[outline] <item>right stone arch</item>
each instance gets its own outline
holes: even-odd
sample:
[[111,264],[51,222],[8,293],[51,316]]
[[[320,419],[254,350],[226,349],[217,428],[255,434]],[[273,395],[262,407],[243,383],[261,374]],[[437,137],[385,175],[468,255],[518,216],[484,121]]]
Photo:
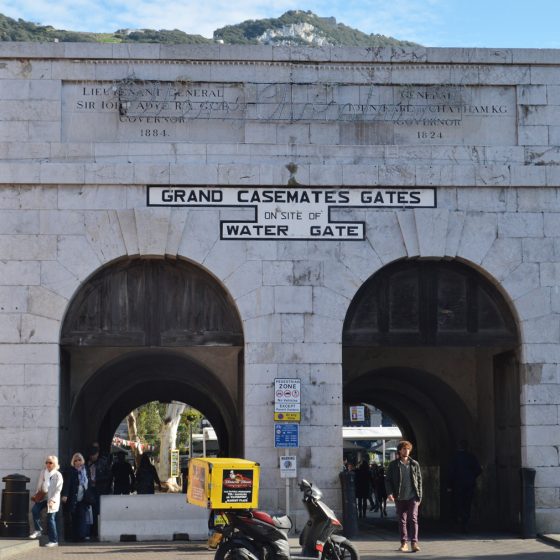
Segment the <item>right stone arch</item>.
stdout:
[[453,518],[453,503],[448,491],[447,466],[460,439],[467,439],[485,469],[478,482],[478,499],[473,509],[473,522],[487,527],[517,530],[519,521],[521,449],[520,426],[520,386],[517,354],[519,337],[515,315],[500,290],[481,273],[464,263],[452,260],[407,259],[395,262],[379,270],[362,285],[351,302],[344,322],[343,349],[344,400],[346,405],[364,402],[376,406],[393,418],[406,438],[413,442],[425,476],[424,516],[444,523]]

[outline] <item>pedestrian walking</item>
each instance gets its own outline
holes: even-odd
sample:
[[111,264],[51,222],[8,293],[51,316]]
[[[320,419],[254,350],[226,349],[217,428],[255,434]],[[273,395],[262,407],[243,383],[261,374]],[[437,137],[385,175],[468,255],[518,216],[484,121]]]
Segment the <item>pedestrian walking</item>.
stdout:
[[42,529],[40,516],[43,509],[47,508],[47,529],[49,541],[45,546],[50,547],[58,546],[57,519],[57,514],[60,508],[61,492],[63,485],[63,477],[59,470],[59,464],[57,456],[49,455],[45,461],[45,467],[41,472],[39,476],[36,491],[32,498],[34,505],[32,508],[32,515],[34,527],[34,531],[28,536],[32,539],[37,539],[42,533]]
[[422,497],[422,478],[420,464],[409,456],[414,446],[408,441],[404,440],[397,445],[397,458],[389,463],[386,479],[386,489],[389,501],[395,501],[396,511],[398,519],[401,544],[399,551],[408,552],[408,543],[410,539],[412,552],[420,551],[418,540],[418,512]]

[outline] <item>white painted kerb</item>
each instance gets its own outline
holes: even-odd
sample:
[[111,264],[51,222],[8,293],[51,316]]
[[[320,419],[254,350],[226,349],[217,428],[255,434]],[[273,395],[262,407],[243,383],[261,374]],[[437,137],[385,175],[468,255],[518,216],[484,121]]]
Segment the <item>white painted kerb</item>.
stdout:
[[107,495],[101,496],[101,513],[99,523],[99,531],[100,541],[120,542],[121,535],[136,535],[137,541],[156,540],[172,540],[175,533],[187,533],[190,540],[206,540],[208,533],[208,519],[209,513],[206,509],[186,503],[186,494],[155,494],[153,495]]

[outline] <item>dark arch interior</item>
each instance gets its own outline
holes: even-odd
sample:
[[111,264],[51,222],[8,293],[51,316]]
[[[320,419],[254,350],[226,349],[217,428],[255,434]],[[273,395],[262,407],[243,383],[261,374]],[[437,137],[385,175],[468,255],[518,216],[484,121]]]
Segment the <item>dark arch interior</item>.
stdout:
[[241,346],[243,339],[241,322],[232,299],[218,282],[199,267],[182,260],[135,258],[117,262],[100,270],[78,291],[70,305],[63,324],[61,342],[62,346],[177,347],[220,345]]
[[116,262],[100,270],[77,292],[70,305],[63,324],[61,339],[61,365],[60,454],[63,458],[95,441],[107,450],[116,427],[129,412],[141,404],[156,400],[164,402],[181,401],[194,407],[204,414],[216,430],[221,452],[241,454],[243,447],[242,358],[243,336],[240,318],[231,297],[215,279],[198,267],[185,261],[173,259],[134,258]]
[[[461,399],[450,387],[428,372],[409,368],[384,368],[369,372],[347,384],[344,389],[344,399],[348,402],[365,402],[378,408],[391,417],[401,430],[404,439],[411,441],[414,446],[413,454],[425,468],[433,464],[445,467],[450,459],[449,449],[454,449],[456,442],[463,438],[473,442],[472,428],[474,423],[470,413]],[[423,515],[433,518],[438,517],[445,517],[449,515],[449,504],[440,500],[445,496],[447,481],[441,477],[434,478],[432,469],[424,468],[424,483],[427,489],[428,496],[423,505]]]
[[472,430],[473,420],[461,397],[448,386],[436,377],[425,371],[403,367],[404,368],[384,368],[365,374],[345,385],[345,400],[352,402],[367,402],[384,411],[397,422],[405,438],[416,444],[421,443],[420,449],[432,456],[442,458],[450,444],[455,440],[463,438],[472,439]]
[[[447,467],[460,439],[468,439],[485,469],[479,484],[481,494],[486,498],[473,517],[480,526],[513,530],[517,529],[520,501],[519,468],[520,464],[519,376],[515,351],[518,338],[516,323],[507,303],[496,288],[478,272],[462,263],[448,261],[409,260],[398,262],[383,268],[363,285],[351,303],[344,325],[343,340],[344,403],[368,403],[382,410],[396,422],[405,437],[414,443],[416,455],[423,467],[426,489],[423,505],[423,516],[439,523],[450,520],[452,506],[447,491]],[[506,457],[500,457],[504,446],[505,441]]]
[[141,404],[156,400],[167,402],[174,400],[184,402],[198,409],[207,417],[216,431],[221,451],[226,453],[239,451],[240,440],[230,427],[238,425],[239,420],[234,412],[236,408],[225,389],[217,379],[201,366],[183,357],[165,353],[142,352],[132,356],[128,356],[108,365],[97,372],[83,388],[71,411],[72,436],[70,440],[72,449],[78,449],[86,441],[98,440],[103,449],[108,449],[113,435],[118,425],[129,412]]
[[387,266],[370,278],[360,289],[351,303],[344,324],[343,341],[346,346],[495,346],[514,347],[517,342],[517,330],[514,318],[506,302],[494,285],[473,269],[459,262],[451,261],[405,260]]

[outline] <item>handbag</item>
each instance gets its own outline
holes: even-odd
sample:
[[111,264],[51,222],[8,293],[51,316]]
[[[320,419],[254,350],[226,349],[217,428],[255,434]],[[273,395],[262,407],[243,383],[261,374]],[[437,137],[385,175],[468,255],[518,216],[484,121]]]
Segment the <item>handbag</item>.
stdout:
[[47,494],[48,493],[41,490],[39,490],[31,497],[31,501],[38,503],[42,502],[46,498]]
[[87,486],[89,487],[84,491],[83,501],[84,503],[91,506],[96,504],[96,494],[92,487]]

